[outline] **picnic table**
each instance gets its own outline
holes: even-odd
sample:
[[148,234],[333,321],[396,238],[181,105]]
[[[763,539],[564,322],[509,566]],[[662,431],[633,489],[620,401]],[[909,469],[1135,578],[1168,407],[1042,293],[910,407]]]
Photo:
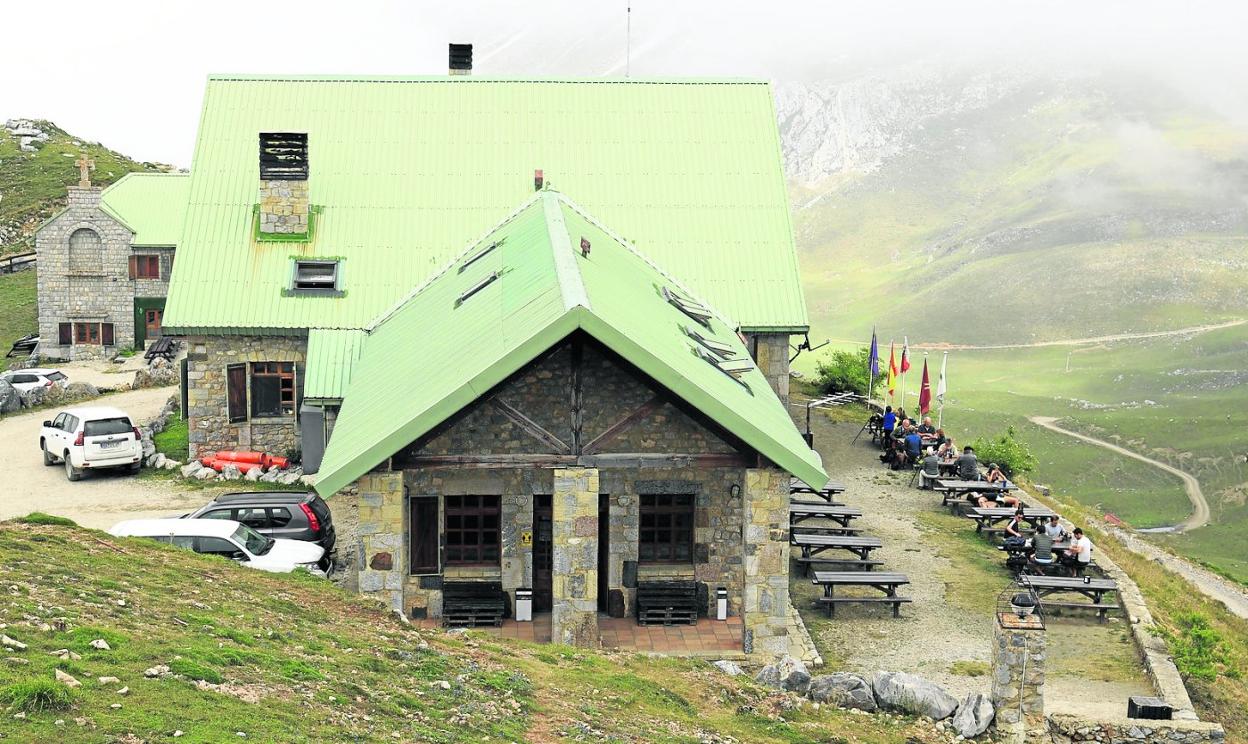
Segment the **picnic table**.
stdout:
[[790,495],[814,495],[819,497],[829,504],[838,505],[840,504],[832,499],[834,495],[841,493],[845,490],[845,486],[839,482],[829,481],[823,486],[817,489],[808,486],[794,477],[790,482]]
[[[904,574],[877,572],[844,572],[816,571],[812,580],[813,584],[822,586],[825,594],[816,601],[827,606],[829,617],[834,617],[836,605],[846,603],[877,603],[892,604],[893,617],[899,617],[900,604],[910,602],[912,598],[897,596],[897,587],[911,583]],[[871,587],[882,592],[884,596],[836,596],[835,591],[837,586]]]
[[[1084,577],[1024,576],[1017,581],[1022,586],[1032,589],[1040,600],[1042,608],[1049,607],[1088,608],[1097,610],[1099,619],[1103,621],[1108,611],[1119,608],[1118,603],[1107,603],[1103,601],[1106,594],[1119,591],[1116,582],[1112,579]],[[1047,599],[1053,594],[1079,594],[1090,601],[1061,601]]]
[[933,489],[942,493],[942,505],[947,506],[950,502],[970,493],[987,493],[991,492],[1006,493],[1018,489],[1015,485],[1008,481],[1002,484],[991,484],[985,481],[975,481],[952,478],[935,478],[933,482]]
[[862,516],[862,510],[842,505],[835,505],[817,502],[795,501],[790,503],[789,513],[791,525],[795,525],[805,520],[813,518],[822,518],[837,522],[847,528],[850,520]]
[[[811,532],[799,532],[790,534],[790,541],[793,546],[799,548],[801,554],[793,559],[805,566],[805,570],[808,574],[812,563],[860,568],[869,572],[875,565],[882,565],[882,561],[869,558],[871,551],[883,546],[881,540],[874,536],[835,534],[823,534]],[[856,558],[835,558],[824,555],[827,551],[842,550],[854,554]]]
[[[976,522],[976,532],[991,532],[1000,531],[1000,528],[993,529],[995,525],[1008,521],[1013,517],[1017,510],[1009,507],[975,507],[970,510],[968,517]],[[1023,518],[1030,526],[1031,530],[1039,530],[1044,522],[1056,514],[1046,507],[1028,507],[1023,509]]]

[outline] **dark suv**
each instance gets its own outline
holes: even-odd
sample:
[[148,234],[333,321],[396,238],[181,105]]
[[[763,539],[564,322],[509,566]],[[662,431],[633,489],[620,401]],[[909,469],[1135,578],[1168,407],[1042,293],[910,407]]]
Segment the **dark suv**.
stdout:
[[212,502],[185,516],[189,518],[235,520],[266,536],[312,542],[324,548],[327,561],[333,550],[336,537],[329,507],[321,497],[313,492],[295,492],[264,491],[260,492],[233,492],[220,495]]

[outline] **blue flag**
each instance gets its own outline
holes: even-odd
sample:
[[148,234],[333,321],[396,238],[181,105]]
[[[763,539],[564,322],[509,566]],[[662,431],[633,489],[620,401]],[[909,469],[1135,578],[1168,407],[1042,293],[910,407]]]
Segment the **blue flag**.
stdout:
[[877,339],[874,327],[871,342],[869,361],[870,373],[875,376],[879,376],[879,356]]

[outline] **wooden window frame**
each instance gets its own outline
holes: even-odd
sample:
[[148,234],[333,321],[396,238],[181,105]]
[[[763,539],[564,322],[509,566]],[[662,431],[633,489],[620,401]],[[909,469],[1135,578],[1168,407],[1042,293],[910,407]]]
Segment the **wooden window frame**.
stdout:
[[688,565],[694,563],[694,542],[696,503],[696,495],[692,494],[640,494],[639,500],[638,564],[673,564]]
[[[444,541],[443,566],[500,566],[502,550],[501,539],[501,495],[448,495],[444,497],[444,520],[442,534]],[[471,535],[473,542],[465,542]],[[496,555],[490,556],[491,547]],[[476,523],[469,525],[470,520]]]
[[156,254],[131,255],[129,262],[130,279],[157,280],[162,279],[160,256]]
[[[295,417],[297,410],[297,391],[295,379],[295,361],[287,362],[251,362],[250,367],[250,377],[248,387],[251,403],[251,418],[284,418]],[[278,389],[278,412],[259,411],[257,407],[259,397],[256,393],[257,383],[264,384],[277,379]]]
[[435,496],[418,496],[409,499],[409,567],[408,571],[410,575],[431,575],[440,573],[440,542],[441,526],[439,516],[439,499]]
[[[76,345],[103,346],[115,346],[115,327],[113,323],[92,321],[74,321],[72,325],[72,343]],[[59,329],[57,335],[61,335]]]

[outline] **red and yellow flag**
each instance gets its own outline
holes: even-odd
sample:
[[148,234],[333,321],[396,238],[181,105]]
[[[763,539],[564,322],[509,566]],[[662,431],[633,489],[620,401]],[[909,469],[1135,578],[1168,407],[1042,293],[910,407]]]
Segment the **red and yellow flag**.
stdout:
[[887,386],[890,397],[894,396],[895,392],[895,385],[898,374],[898,369],[895,354],[894,344],[890,341],[890,355],[888,371]]

